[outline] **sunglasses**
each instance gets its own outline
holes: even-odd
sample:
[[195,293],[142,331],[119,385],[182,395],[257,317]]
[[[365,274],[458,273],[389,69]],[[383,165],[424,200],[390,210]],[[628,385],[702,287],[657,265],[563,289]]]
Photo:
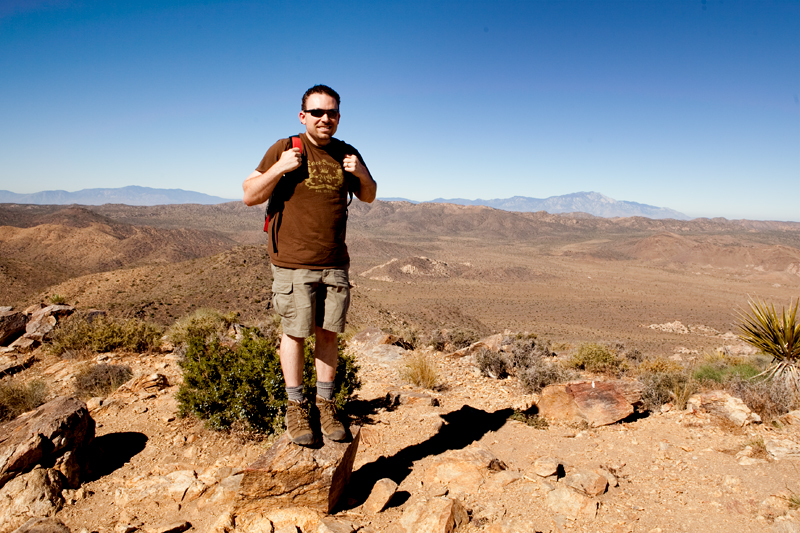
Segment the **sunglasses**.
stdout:
[[339,116],[339,109],[311,109],[309,110],[304,110],[304,113],[310,114],[313,117],[317,118],[321,118],[327,114],[329,118],[333,119],[337,119]]

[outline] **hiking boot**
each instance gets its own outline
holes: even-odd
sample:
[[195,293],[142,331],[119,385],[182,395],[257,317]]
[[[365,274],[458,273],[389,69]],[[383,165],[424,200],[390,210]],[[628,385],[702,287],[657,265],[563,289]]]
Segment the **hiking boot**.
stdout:
[[335,441],[341,441],[345,440],[346,434],[345,428],[337,418],[335,405],[333,400],[328,400],[316,395],[316,406],[319,412],[321,432],[326,437]]
[[286,417],[286,432],[292,442],[299,445],[306,446],[313,444],[314,440],[314,436],[309,424],[308,405],[305,401],[301,403],[288,399]]

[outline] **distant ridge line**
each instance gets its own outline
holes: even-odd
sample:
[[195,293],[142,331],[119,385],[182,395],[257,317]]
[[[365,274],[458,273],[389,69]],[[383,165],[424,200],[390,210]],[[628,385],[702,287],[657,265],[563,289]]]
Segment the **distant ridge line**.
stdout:
[[445,203],[470,206],[485,206],[507,211],[524,212],[545,211],[552,214],[571,213],[581,212],[604,218],[627,217],[639,216],[654,219],[664,219],[691,220],[691,217],[672,209],[627,201],[618,201],[596,192],[579,192],[565,195],[555,196],[543,199],[519,196],[503,199],[482,200],[484,199],[472,200],[457,198],[450,199],[438,198],[428,202],[417,202],[401,198],[380,198],[386,201],[407,201],[413,203]]
[[0,203],[32,204],[43,205],[69,205],[73,204],[88,205],[121,204],[136,206],[150,206],[170,204],[194,204],[209,205],[230,202],[234,200],[181,189],[164,189],[136,186],[127,186],[119,188],[94,188],[71,192],[60,190],[43,191],[35,193],[25,194],[14,193],[10,191],[0,190]]

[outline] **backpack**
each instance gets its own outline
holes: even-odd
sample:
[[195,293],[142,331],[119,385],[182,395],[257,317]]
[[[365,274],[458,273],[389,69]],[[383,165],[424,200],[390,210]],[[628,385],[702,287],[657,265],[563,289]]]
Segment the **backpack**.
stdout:
[[[263,230],[265,232],[269,232],[270,210],[270,206],[272,202],[272,196],[269,197],[265,211],[265,222]],[[295,135],[290,137],[292,144],[292,148],[299,148],[302,154],[303,148],[302,140],[299,136]],[[349,196],[345,212],[345,222],[347,217],[347,208],[351,203],[353,199],[354,193],[348,190]]]

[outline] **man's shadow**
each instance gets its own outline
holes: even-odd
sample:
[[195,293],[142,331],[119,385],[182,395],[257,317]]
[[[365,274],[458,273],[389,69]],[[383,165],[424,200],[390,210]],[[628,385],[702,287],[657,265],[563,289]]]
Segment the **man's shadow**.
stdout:
[[500,429],[513,412],[511,408],[488,412],[466,405],[460,409],[441,416],[445,422],[437,433],[423,442],[407,447],[390,457],[381,457],[374,461],[364,465],[352,473],[348,487],[348,496],[351,500],[347,507],[360,505],[365,501],[376,482],[383,478],[390,478],[399,485],[411,472],[415,462],[429,456],[439,455],[449,450],[461,449],[481,439],[486,433]]

